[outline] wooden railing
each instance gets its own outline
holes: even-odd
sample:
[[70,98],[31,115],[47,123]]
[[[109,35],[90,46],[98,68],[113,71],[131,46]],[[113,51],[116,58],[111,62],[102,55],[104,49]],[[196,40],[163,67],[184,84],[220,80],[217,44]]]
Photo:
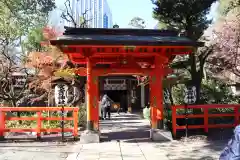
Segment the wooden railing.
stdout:
[[[186,106],[182,105],[176,106],[172,106],[172,129],[173,137],[176,137],[177,130],[181,130],[186,129],[186,126],[189,129],[204,129],[204,132],[208,133],[209,128],[229,128],[237,126],[239,123],[239,115],[240,117],[239,111],[240,105],[216,104],[212,104],[208,105],[190,105]],[[178,119],[180,118],[184,119],[185,118],[189,119],[194,118],[203,118],[204,124],[200,125],[194,125],[186,124],[181,126],[177,125],[177,119]],[[219,117],[234,117],[234,123],[230,124],[209,124],[209,118],[216,118]],[[203,112],[199,114],[191,114],[177,115],[177,109],[201,109]],[[216,113],[218,114],[213,113],[209,113],[209,109],[214,109],[216,108],[231,108],[233,109],[233,113]]]
[[[36,132],[37,134],[37,139],[41,138],[41,132],[62,132],[62,128],[43,128],[42,121],[61,121],[63,117],[46,117],[42,116],[42,112],[45,111],[52,111],[50,112],[58,111],[62,111],[62,107],[1,107],[0,110],[0,137],[4,139],[5,132]],[[72,111],[74,116],[70,117],[64,117],[63,121],[73,121],[73,128],[64,128],[64,132],[71,132],[73,133],[73,137],[76,138],[78,137],[78,114],[79,108],[71,107],[64,107],[64,111]],[[37,121],[37,125],[36,128],[6,128],[6,122],[9,121],[23,121],[21,120],[28,121]],[[26,117],[10,117],[6,116],[7,111],[8,112],[36,112],[38,116]]]

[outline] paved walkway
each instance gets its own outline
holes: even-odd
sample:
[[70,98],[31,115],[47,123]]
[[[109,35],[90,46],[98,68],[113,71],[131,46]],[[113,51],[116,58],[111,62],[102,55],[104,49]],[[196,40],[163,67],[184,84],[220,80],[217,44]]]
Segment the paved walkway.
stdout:
[[140,119],[139,116],[132,114],[124,114],[120,115],[114,114],[111,121],[105,121],[101,122],[102,138],[103,142],[98,144],[85,144],[81,145],[81,149],[76,153],[69,155],[68,160],[200,160],[198,159],[207,160],[218,159],[220,153],[222,149],[226,143],[225,141],[218,141],[210,142],[202,140],[196,140],[198,141],[191,140],[187,142],[179,141],[157,142],[152,142],[149,138],[149,121]]
[[210,142],[202,140],[184,142],[180,141],[159,142],[155,143],[149,139],[149,122],[146,120],[141,120],[137,115],[124,113],[120,115],[113,114],[112,120],[108,120],[101,122],[102,142],[97,144],[79,144],[79,142],[58,143],[56,142],[32,142],[0,143],[0,160],[43,160],[41,159],[48,160],[200,160],[198,159],[207,160],[218,159],[220,153],[226,143],[225,141],[218,141]]

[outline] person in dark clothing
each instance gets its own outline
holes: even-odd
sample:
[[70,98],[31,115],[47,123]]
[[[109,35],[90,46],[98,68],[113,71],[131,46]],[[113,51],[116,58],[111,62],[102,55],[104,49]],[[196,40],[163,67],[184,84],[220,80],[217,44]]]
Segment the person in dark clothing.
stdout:
[[105,120],[108,114],[108,119],[110,119],[111,115],[110,108],[111,110],[111,102],[108,96],[105,94],[102,99],[101,104],[101,110],[102,118]]
[[240,125],[238,125],[234,130],[234,134],[228,143],[228,144],[224,149],[220,156],[219,160],[240,160]]

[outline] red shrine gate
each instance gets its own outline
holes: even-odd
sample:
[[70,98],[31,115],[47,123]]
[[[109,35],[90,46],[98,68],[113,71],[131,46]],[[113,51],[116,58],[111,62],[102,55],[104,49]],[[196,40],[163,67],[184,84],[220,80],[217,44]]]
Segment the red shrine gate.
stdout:
[[149,76],[150,82],[150,96],[151,118],[151,136],[153,140],[157,139],[154,135],[154,130],[163,128],[163,107],[162,78],[168,74],[171,70],[168,68],[168,64],[172,61],[175,55],[188,54],[192,52],[193,48],[203,44],[200,42],[193,42],[186,38],[182,37],[178,37],[176,32],[153,30],[127,29],[116,29],[72,28],[66,28],[64,35],[57,40],[52,40],[51,44],[56,45],[66,54],[67,54],[72,62],[79,65],[79,69],[77,70],[77,74],[87,77],[87,132],[80,137],[86,142],[99,142],[99,108],[98,104],[100,95],[99,96],[98,76],[117,75],[145,75]]

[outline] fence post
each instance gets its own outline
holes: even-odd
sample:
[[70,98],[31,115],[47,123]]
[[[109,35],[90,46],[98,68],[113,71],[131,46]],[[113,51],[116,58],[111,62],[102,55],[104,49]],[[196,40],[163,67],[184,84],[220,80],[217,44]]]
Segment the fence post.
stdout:
[[5,131],[5,112],[4,111],[0,111],[0,140],[4,140],[6,138],[4,137]]
[[41,115],[41,111],[40,111],[38,112],[37,113],[37,139],[40,140],[41,138],[41,130],[42,126]]
[[208,133],[208,108],[203,108],[204,114],[204,132],[207,133]]
[[234,120],[235,126],[237,126],[239,122],[239,109],[236,105],[234,108]]
[[74,140],[76,140],[78,137],[78,108],[74,108],[73,115],[74,126],[73,133]]
[[174,106],[172,106],[172,128],[173,138],[176,138],[176,107]]
[[185,112],[185,125],[186,129],[185,130],[185,135],[187,139],[188,135],[188,105],[186,102],[184,106]]

